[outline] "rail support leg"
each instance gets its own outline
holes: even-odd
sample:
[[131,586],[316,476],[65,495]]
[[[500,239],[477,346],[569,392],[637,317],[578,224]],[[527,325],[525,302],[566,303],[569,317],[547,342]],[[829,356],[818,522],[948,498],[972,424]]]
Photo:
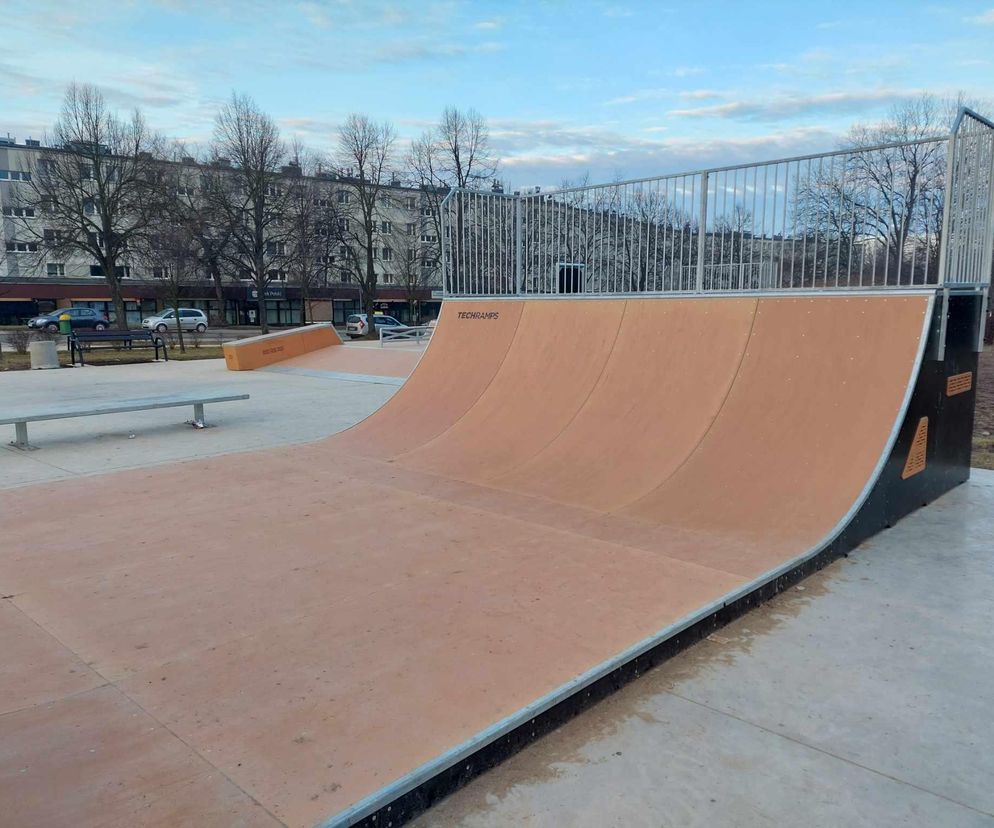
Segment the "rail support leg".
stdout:
[[31,450],[35,448],[28,443],[27,421],[15,422],[15,441],[11,445],[20,450]]
[[193,424],[197,427],[203,428],[207,426],[206,419],[205,421],[204,407],[203,403],[194,403],[194,413]]

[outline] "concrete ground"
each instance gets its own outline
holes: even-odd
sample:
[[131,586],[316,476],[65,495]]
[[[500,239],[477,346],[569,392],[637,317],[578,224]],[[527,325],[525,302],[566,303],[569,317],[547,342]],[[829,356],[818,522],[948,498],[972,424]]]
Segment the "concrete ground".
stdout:
[[524,825],[533,826],[886,826],[897,825],[994,826],[994,576],[994,472],[975,470],[972,481],[909,517],[834,564],[653,671],[448,798],[414,823],[419,828]]
[[0,426],[0,489],[122,469],[315,440],[345,429],[377,409],[397,390],[397,385],[265,372],[229,372],[222,360],[200,360],[38,371],[21,371],[0,373],[0,412],[57,400],[123,399],[191,390],[250,394],[250,400],[208,405],[204,408],[208,423],[216,427],[198,430],[184,423],[192,417],[192,408],[176,408],[31,423],[28,427],[30,441],[39,447],[36,451],[23,452],[7,445],[13,438],[14,426]]

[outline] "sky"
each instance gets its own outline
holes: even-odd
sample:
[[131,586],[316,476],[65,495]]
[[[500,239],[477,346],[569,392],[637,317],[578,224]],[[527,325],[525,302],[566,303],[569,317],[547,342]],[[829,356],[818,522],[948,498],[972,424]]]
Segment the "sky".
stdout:
[[994,4],[987,2],[931,3],[834,0],[827,2],[557,2],[474,2],[455,0],[315,0],[271,2],[260,0],[76,0],[0,0],[5,37],[0,59],[0,135],[42,138],[55,121],[65,85],[73,81],[97,84],[115,109],[142,108],[150,125],[168,137],[203,146],[210,139],[214,114],[231,92],[247,93],[278,122],[286,138],[297,138],[318,155],[333,152],[336,128],[351,111],[395,124],[401,151],[450,105],[475,108],[487,118],[503,181],[514,187],[555,184],[589,175],[590,182],[660,174],[835,149],[853,124],[881,121],[893,106],[926,93],[994,100]]

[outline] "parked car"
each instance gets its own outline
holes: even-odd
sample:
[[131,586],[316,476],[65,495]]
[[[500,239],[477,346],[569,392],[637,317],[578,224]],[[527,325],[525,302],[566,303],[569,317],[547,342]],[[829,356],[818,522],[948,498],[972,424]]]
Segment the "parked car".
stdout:
[[[199,309],[179,308],[179,316],[180,325],[183,330],[194,331],[202,333],[208,329],[208,318],[205,312]],[[164,311],[160,314],[146,318],[142,320],[142,327],[161,333],[171,330],[176,330],[176,319],[174,309]]]
[[[351,338],[359,338],[365,336],[368,331],[368,318],[366,313],[352,314],[347,318],[346,329],[347,335]],[[393,317],[378,313],[374,315],[374,324],[377,329],[384,327],[404,327],[398,320]]]
[[106,315],[92,308],[80,307],[60,308],[50,313],[34,317],[28,320],[27,326],[32,329],[59,332],[59,317],[63,314],[69,314],[71,329],[84,329],[103,330],[109,327],[110,323]]

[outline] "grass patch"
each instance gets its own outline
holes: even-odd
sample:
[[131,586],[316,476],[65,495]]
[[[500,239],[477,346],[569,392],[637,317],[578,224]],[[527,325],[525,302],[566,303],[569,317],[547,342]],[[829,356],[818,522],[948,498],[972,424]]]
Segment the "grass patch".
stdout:
[[[126,349],[103,349],[87,352],[85,356],[87,365],[114,365],[146,363],[154,361],[154,349],[143,348],[130,351]],[[169,361],[183,361],[224,358],[221,346],[203,346],[195,348],[189,346],[184,354],[177,349],[169,349]],[[10,353],[5,348],[0,361],[0,370],[30,370],[30,355]],[[65,367],[71,365],[68,352],[59,352],[60,364]]]
[[971,465],[975,468],[994,470],[994,437],[979,437],[975,436],[972,445]]

